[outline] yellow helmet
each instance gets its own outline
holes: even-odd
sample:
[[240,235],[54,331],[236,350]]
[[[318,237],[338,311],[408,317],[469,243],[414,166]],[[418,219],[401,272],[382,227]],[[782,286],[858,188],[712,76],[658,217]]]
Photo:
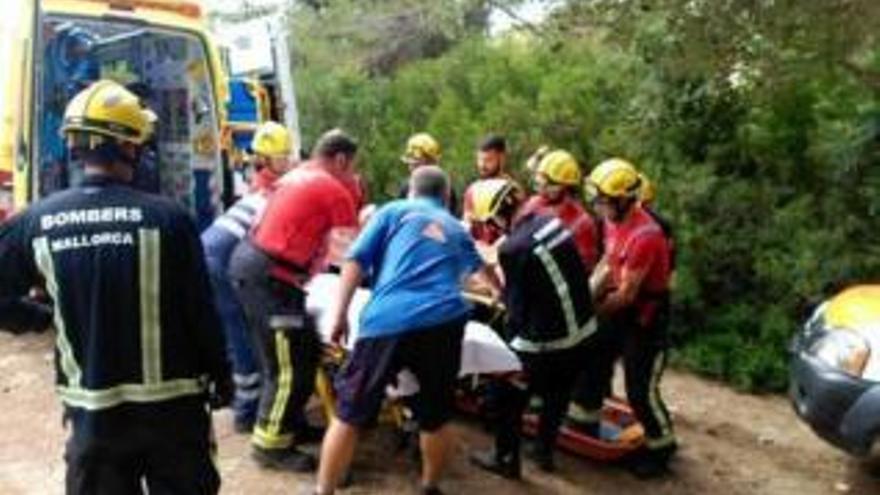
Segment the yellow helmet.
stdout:
[[260,125],[257,129],[252,140],[251,145],[252,150],[257,154],[269,157],[284,157],[289,156],[293,147],[293,140],[291,135],[285,126],[273,121],[267,121]]
[[644,204],[651,204],[655,200],[656,196],[656,188],[653,182],[649,180],[647,176],[642,173],[639,173],[639,177],[641,184],[639,199]]
[[555,150],[545,155],[541,160],[537,168],[537,172],[546,176],[551,182],[568,186],[576,186],[580,184],[581,180],[581,170],[575,158],[568,152],[561,150]]
[[640,195],[641,183],[640,175],[633,165],[625,160],[617,158],[612,158],[601,163],[591,171],[587,186],[594,193],[600,193],[606,196],[621,198],[636,198]]
[[121,85],[111,80],[99,80],[80,92],[71,100],[66,109],[61,128],[61,133],[66,136],[78,134],[96,135],[141,145],[149,138],[153,131],[156,115],[142,106],[139,98]]
[[544,157],[550,150],[547,145],[542,145],[531,155],[529,157],[526,162],[526,169],[531,173],[537,172],[539,164]]
[[471,213],[472,219],[479,222],[484,222],[497,215],[503,205],[516,200],[516,192],[517,186],[513,181],[503,178],[493,178],[478,181],[471,186],[471,198],[473,207]]
[[441,149],[440,145],[430,134],[424,133],[419,133],[410,137],[407,143],[405,152],[401,159],[404,163],[410,164],[421,163],[437,163],[441,156]]

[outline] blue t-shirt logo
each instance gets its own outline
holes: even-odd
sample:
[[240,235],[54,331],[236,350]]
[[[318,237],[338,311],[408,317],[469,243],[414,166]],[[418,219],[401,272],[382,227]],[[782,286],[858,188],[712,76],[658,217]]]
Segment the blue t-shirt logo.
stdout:
[[426,226],[422,232],[422,235],[437,242],[442,244],[446,244],[447,240],[443,229],[441,225],[436,222],[432,222]]

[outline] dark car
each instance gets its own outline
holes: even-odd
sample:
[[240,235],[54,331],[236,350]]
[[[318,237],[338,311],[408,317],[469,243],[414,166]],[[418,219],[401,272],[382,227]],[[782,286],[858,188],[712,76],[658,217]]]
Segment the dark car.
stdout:
[[797,414],[820,436],[834,445],[855,455],[877,457],[880,450],[880,346],[880,285],[863,285],[850,288],[833,297],[818,307],[792,342],[791,379],[790,396]]

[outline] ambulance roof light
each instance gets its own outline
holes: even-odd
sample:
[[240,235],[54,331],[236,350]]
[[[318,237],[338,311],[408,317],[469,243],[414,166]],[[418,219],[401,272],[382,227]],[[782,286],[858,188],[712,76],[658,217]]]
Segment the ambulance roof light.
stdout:
[[202,15],[202,9],[199,3],[193,1],[155,0],[90,0],[90,1],[102,3],[108,3],[111,9],[116,10],[132,11],[138,8],[159,10],[177,13],[181,15],[193,18],[200,18]]

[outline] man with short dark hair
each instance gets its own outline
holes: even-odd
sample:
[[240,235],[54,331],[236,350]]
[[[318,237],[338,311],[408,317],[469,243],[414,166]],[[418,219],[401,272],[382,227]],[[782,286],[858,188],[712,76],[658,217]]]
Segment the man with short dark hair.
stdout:
[[[505,169],[507,158],[507,145],[506,140],[503,136],[495,134],[489,134],[478,144],[476,166],[479,180],[498,178],[513,180],[507,173]],[[477,242],[487,245],[492,245],[504,234],[493,225],[473,219],[473,182],[465,191],[463,198],[462,213],[462,218],[467,225],[472,235]]]
[[295,445],[319,438],[320,432],[306,422],[304,408],[313,391],[316,371],[321,353],[320,342],[313,321],[306,312],[304,287],[311,276],[325,267],[330,242],[351,237],[358,223],[353,197],[344,184],[351,182],[358,146],[350,136],[338,129],[324,134],[315,146],[314,157],[288,173],[280,180],[263,213],[248,237],[237,246],[230,261],[230,277],[236,286],[250,326],[260,344],[262,388],[258,413],[252,436],[253,456],[264,467],[302,472],[314,469],[314,459],[297,449]]
[[402,368],[408,368],[417,378],[420,386],[415,409],[421,431],[422,471],[422,491],[427,494],[439,494],[437,483],[451,447],[451,431],[448,425],[454,402],[454,387],[459,371],[464,327],[470,308],[461,296],[461,283],[466,276],[480,272],[497,288],[497,280],[484,266],[472,240],[457,220],[446,211],[444,203],[449,198],[449,183],[446,173],[434,166],[424,166],[415,170],[410,179],[410,198],[389,203],[378,211],[355,242],[342,269],[339,305],[335,317],[333,341],[340,344],[348,334],[348,309],[355,290],[366,273],[375,281],[371,298],[361,314],[360,330],[352,352],[337,377],[338,417],[333,419],[324,441],[316,494],[331,494],[352,459],[359,432],[374,421],[385,395],[386,387]]

